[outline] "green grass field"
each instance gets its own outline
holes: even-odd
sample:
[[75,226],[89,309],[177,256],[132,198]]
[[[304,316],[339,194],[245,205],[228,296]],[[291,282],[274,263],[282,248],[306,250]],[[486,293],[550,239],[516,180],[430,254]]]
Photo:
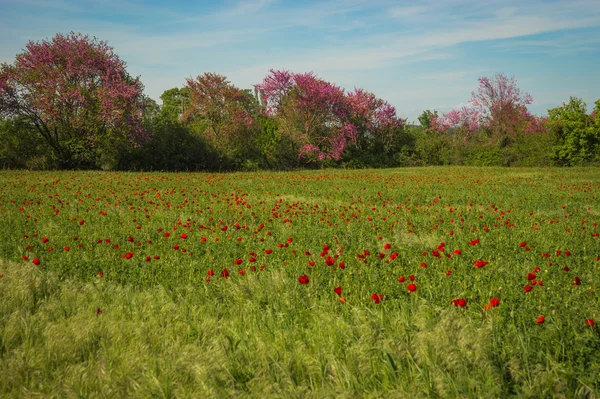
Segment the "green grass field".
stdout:
[[453,168],[212,174],[2,171],[0,182],[0,397],[196,397],[292,397],[296,398],[415,397],[465,398],[560,397],[596,398],[600,396],[600,257],[600,169]]

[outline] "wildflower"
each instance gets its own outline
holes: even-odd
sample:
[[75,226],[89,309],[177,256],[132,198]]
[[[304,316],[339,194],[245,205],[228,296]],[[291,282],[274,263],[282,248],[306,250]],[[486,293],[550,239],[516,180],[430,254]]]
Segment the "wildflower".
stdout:
[[466,299],[464,298],[460,298],[452,300],[452,304],[455,306],[460,307],[466,307],[467,303]]

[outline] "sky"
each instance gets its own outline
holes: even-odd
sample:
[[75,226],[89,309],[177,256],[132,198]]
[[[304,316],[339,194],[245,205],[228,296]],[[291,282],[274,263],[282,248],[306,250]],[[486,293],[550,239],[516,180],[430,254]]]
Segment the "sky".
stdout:
[[478,86],[477,78],[501,73],[515,77],[519,89],[532,95],[535,101],[528,109],[539,116],[569,100],[570,96],[582,98],[591,110],[600,96],[600,0],[505,0],[392,1],[380,0],[328,0],[314,1],[256,0],[196,1],[192,0],[150,1],[122,0],[0,0],[0,62],[12,63],[28,42],[51,39],[56,33],[80,32],[107,42],[127,65],[128,73],[141,78],[147,95],[160,102],[160,95],[167,89],[184,86],[186,78],[212,72],[223,74],[236,86],[246,90],[261,82],[270,69],[284,69],[299,73],[312,71],[321,78],[348,90],[360,87],[396,106],[398,115],[413,123],[426,108],[444,113],[466,104]]

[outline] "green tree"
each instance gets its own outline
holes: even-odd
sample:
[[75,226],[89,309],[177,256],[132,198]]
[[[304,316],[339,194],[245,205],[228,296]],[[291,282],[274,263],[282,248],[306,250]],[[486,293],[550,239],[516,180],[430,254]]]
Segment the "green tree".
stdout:
[[[583,165],[591,163],[600,163],[600,124],[597,119],[592,115],[588,115],[586,104],[582,99],[571,97],[569,101],[558,107],[548,110],[548,126],[550,131],[554,136],[555,144],[552,155],[555,162],[560,165],[570,166]],[[600,101],[596,101],[596,112],[600,106]]]

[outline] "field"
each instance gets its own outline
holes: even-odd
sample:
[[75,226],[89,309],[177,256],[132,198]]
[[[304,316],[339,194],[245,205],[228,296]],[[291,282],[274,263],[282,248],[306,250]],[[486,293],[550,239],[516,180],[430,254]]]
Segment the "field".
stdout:
[[459,167],[348,171],[343,170],[215,174],[2,171],[0,182],[0,397],[388,397],[569,397],[596,398],[600,396],[600,257],[600,169],[513,169]]

